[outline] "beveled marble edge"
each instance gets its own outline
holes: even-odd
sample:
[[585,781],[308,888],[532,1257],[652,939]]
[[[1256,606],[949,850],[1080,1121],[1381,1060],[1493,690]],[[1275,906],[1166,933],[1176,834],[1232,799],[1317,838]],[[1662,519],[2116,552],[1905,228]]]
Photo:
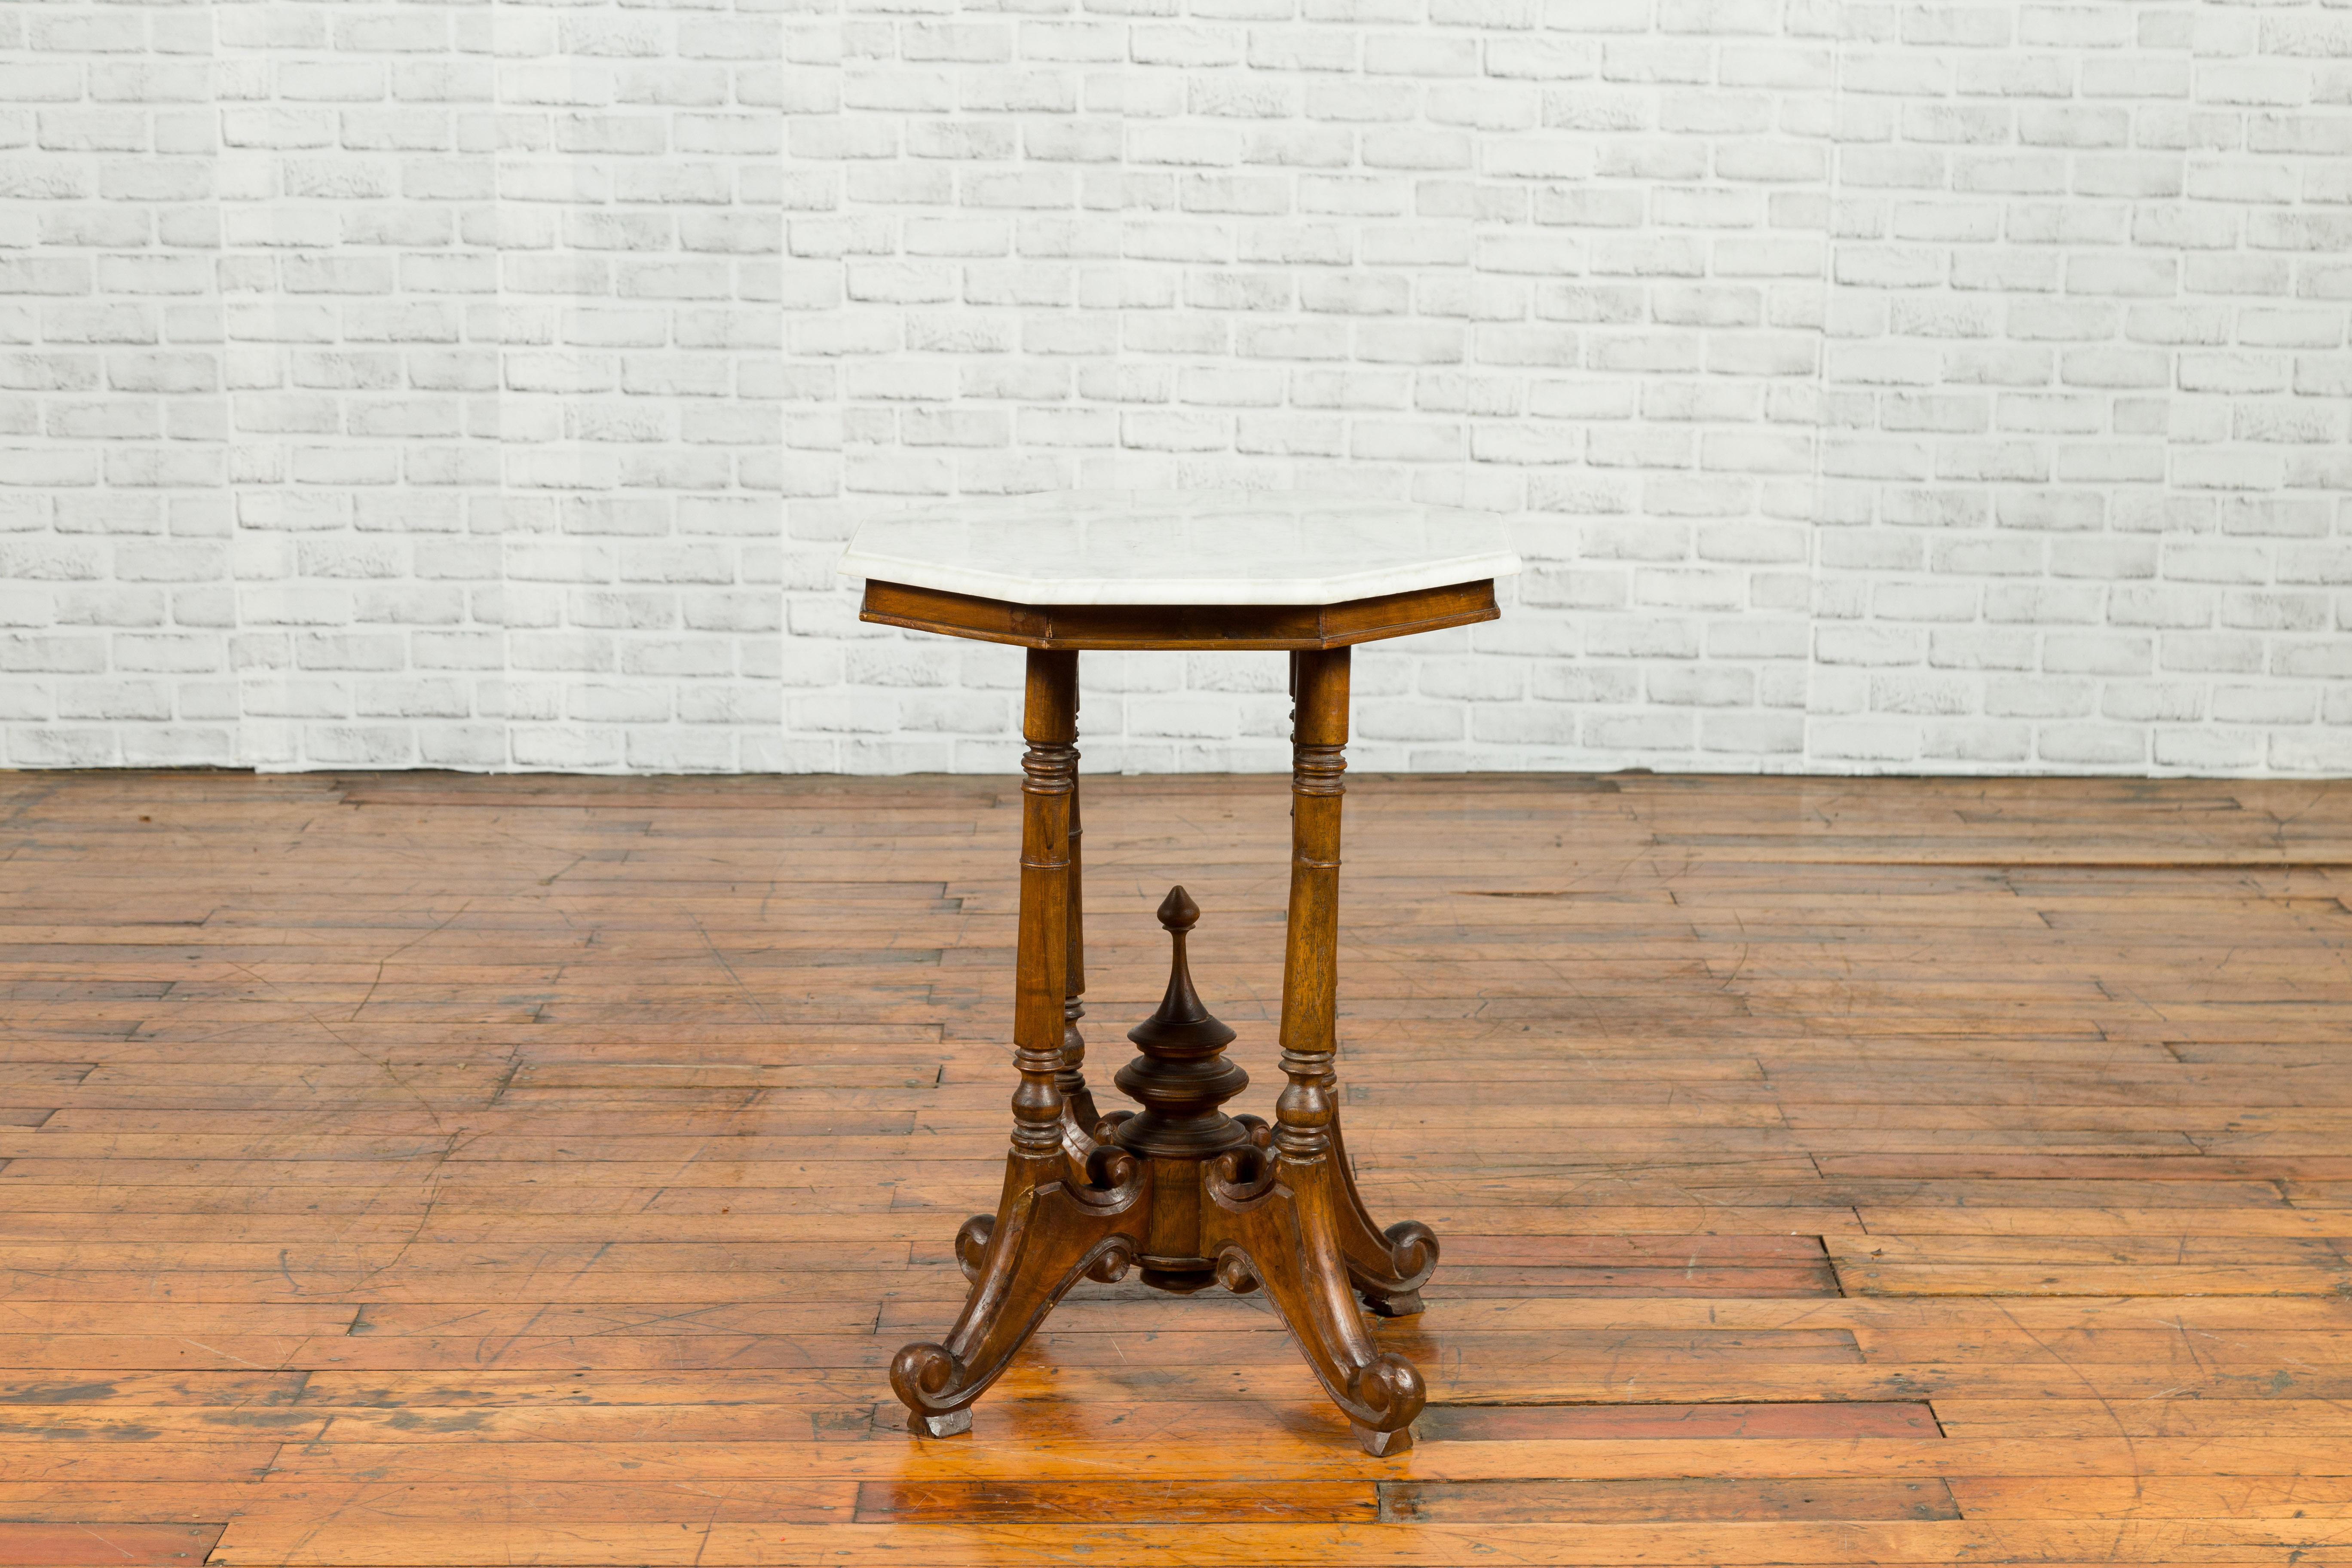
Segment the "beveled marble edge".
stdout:
[[1516,552],[1492,551],[1349,573],[1246,578],[1168,577],[1149,579],[1095,577],[1045,578],[992,572],[984,568],[904,559],[853,547],[839,559],[841,574],[1019,604],[1053,605],[1324,605],[1509,576],[1523,569]]

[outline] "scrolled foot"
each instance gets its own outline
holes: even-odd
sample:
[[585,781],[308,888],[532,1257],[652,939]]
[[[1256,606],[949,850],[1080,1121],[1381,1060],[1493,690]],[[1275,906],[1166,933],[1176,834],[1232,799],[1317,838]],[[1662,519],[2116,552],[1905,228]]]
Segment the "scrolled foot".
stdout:
[[962,1362],[942,1345],[919,1342],[903,1347],[893,1359],[888,1374],[894,1391],[911,1414],[910,1427],[931,1436],[945,1436],[970,1429],[969,1374]]
[[1383,1234],[1388,1243],[1399,1274],[1403,1277],[1424,1279],[1435,1269],[1440,1251],[1437,1237],[1428,1226],[1416,1221],[1406,1220],[1389,1226]]
[[1410,1316],[1424,1310],[1419,1289],[1434,1273],[1440,1251],[1436,1236],[1425,1226],[1416,1221],[1402,1221],[1374,1234],[1367,1226],[1349,1245],[1349,1273],[1359,1296],[1370,1310],[1383,1318]]
[[1411,1426],[1425,1405],[1426,1393],[1422,1374],[1411,1362],[1392,1352],[1381,1352],[1355,1371],[1349,1380],[1348,1393],[1354,1406],[1348,1414],[1360,1426],[1382,1432],[1402,1432]]
[[983,1214],[971,1216],[960,1227],[953,1243],[953,1251],[961,1270],[968,1280],[977,1281],[983,1265],[987,1247],[995,1226],[995,1215]]
[[1369,1455],[1375,1457],[1389,1457],[1407,1451],[1412,1447],[1412,1434],[1410,1426],[1389,1431],[1379,1431],[1359,1423],[1351,1423],[1351,1431],[1360,1447]]

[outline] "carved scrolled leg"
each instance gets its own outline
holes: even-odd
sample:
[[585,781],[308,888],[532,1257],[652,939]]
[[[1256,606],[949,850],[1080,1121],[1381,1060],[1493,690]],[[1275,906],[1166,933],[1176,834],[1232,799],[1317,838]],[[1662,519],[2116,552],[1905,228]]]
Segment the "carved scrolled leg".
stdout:
[[1411,1445],[1410,1426],[1426,1401],[1422,1377],[1408,1360],[1373,1348],[1351,1289],[1351,1250],[1372,1273],[1372,1282],[1407,1295],[1419,1279],[1393,1271],[1398,1261],[1384,1237],[1375,1255],[1336,1137],[1337,902],[1349,658],[1346,648],[1294,655],[1293,850],[1281,1021],[1282,1068],[1286,1078],[1267,1151],[1226,1155],[1205,1175],[1204,1232],[1229,1288],[1255,1280],[1281,1312],[1326,1390],[1349,1415],[1360,1444],[1375,1456],[1398,1452]]
[[1328,1102],[1320,1089],[1317,1056],[1286,1051],[1282,1062],[1292,1081],[1282,1097],[1271,1166],[1254,1184],[1237,1181],[1233,1155],[1211,1167],[1203,1222],[1223,1284],[1237,1292],[1263,1287],[1329,1396],[1349,1418],[1358,1443],[1375,1457],[1399,1453],[1411,1446],[1411,1425],[1425,1405],[1425,1387],[1417,1368],[1403,1357],[1374,1348],[1356,1303],[1340,1243],[1339,1210],[1344,1201],[1328,1139]]
[[[1330,1135],[1334,1160],[1341,1187],[1339,1225],[1348,1271],[1364,1305],[1380,1317],[1395,1318],[1414,1315],[1425,1310],[1419,1289],[1433,1275],[1441,1253],[1435,1234],[1417,1221],[1402,1221],[1383,1228],[1373,1219],[1354,1181],[1335,1097]],[[1326,1081],[1327,1092],[1336,1090],[1336,1071]]]
[[1075,778],[1076,655],[1034,649],[1028,660],[1021,875],[1013,1037],[1020,1083],[1011,1099],[1014,1120],[1003,1189],[996,1215],[969,1220],[958,1235],[955,1253],[974,1285],[962,1312],[943,1342],[908,1344],[893,1359],[890,1380],[918,1434],[940,1436],[970,1429],[970,1405],[997,1376],[1061,1296],[1081,1277],[1118,1278],[1136,1251],[1140,1215],[1149,1213],[1148,1177],[1122,1151],[1096,1152],[1075,1163],[1065,1144],[1066,1109],[1058,1080],[1065,1067],[1068,954],[1068,803]]
[[893,1389],[910,1412],[909,1427],[919,1435],[941,1436],[970,1430],[970,1406],[1001,1373],[1061,1297],[1083,1277],[1112,1281],[1123,1276],[1135,1253],[1133,1231],[1146,1207],[1144,1174],[1129,1160],[1118,1161],[1125,1184],[1110,1190],[1073,1188],[1058,1158],[1044,1161],[1015,1155],[1010,1163],[999,1214],[969,1221],[957,1240],[961,1261],[971,1241],[982,1252],[966,1307],[942,1342],[908,1344],[898,1352],[889,1370]]

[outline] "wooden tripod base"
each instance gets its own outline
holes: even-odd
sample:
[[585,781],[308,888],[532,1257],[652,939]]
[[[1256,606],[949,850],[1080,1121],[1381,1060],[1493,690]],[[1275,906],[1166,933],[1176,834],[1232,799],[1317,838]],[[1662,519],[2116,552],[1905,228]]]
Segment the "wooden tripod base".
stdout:
[[1078,1279],[1116,1280],[1139,1265],[1145,1285],[1181,1294],[1218,1284],[1239,1293],[1263,1289],[1367,1452],[1402,1452],[1426,1394],[1411,1362],[1373,1347],[1359,1302],[1381,1316],[1415,1314],[1439,1250],[1431,1231],[1412,1222],[1379,1228],[1358,1193],[1341,1140],[1335,1092],[1337,884],[1349,651],[1344,647],[1294,654],[1293,849],[1281,1027],[1283,1088],[1274,1124],[1222,1111],[1248,1077],[1221,1055],[1234,1033],[1206,1012],[1192,985],[1183,943],[1200,912],[1179,887],[1159,910],[1175,945],[1168,990],[1156,1014],[1129,1034],[1141,1053],[1116,1080],[1143,1109],[1097,1119],[1082,1070],[1082,954],[1076,731],[1076,653],[1040,647],[1028,653],[1021,892],[1013,1037],[1020,1084],[1003,1193],[996,1213],[967,1221],[954,1250],[973,1289],[945,1341],[904,1346],[889,1374],[917,1434],[939,1437],[970,1430],[971,1405]]
[[1214,1284],[1240,1294],[1263,1289],[1366,1452],[1382,1456],[1405,1450],[1426,1394],[1420,1372],[1405,1358],[1373,1348],[1361,1311],[1402,1317],[1423,1310],[1418,1289],[1436,1267],[1438,1244],[1427,1227],[1409,1221],[1379,1230],[1358,1194],[1335,1132],[1321,1150],[1285,1150],[1281,1133],[1253,1116],[1230,1121],[1244,1141],[1210,1155],[1139,1155],[1116,1141],[1132,1114],[1118,1112],[1099,1126],[1106,1142],[1077,1141],[1048,1156],[1012,1155],[998,1214],[975,1215],[957,1234],[955,1251],[973,1290],[944,1344],[908,1344],[894,1358],[890,1378],[916,1434],[940,1437],[970,1430],[971,1405],[1066,1292],[1083,1279],[1115,1282],[1139,1264],[1144,1284],[1184,1295]]

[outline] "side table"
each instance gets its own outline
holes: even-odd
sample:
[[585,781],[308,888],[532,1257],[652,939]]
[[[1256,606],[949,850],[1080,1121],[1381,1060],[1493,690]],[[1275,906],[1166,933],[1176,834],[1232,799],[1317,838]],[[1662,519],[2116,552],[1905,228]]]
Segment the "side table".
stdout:
[[[1429,1229],[1412,1221],[1379,1227],[1359,1194],[1342,1142],[1336,1097],[1336,921],[1350,649],[1353,644],[1495,619],[1494,579],[1519,569],[1495,520],[1472,512],[1304,492],[1071,491],[974,502],[865,526],[840,561],[843,574],[866,578],[862,620],[1026,647],[1024,778],[1011,1146],[999,1208],[962,1226],[954,1250],[972,1289],[944,1342],[905,1346],[889,1373],[916,1434],[938,1437],[970,1430],[971,1405],[1078,1279],[1115,1280],[1139,1264],[1143,1283],[1171,1292],[1265,1289],[1363,1447],[1375,1456],[1402,1451],[1426,1394],[1416,1367],[1373,1346],[1356,1300],[1384,1317],[1416,1313],[1439,1249]],[[1076,731],[1078,653],[1090,649],[1283,649],[1292,656],[1293,842],[1280,1027],[1282,1089],[1273,1125],[1221,1109],[1248,1080],[1221,1052],[1234,1033],[1207,1015],[1192,988],[1182,941],[1199,913],[1179,887],[1160,908],[1176,945],[1167,998],[1130,1036],[1141,1053],[1116,1079],[1143,1110],[1099,1116],[1083,1076],[1083,957]]]

